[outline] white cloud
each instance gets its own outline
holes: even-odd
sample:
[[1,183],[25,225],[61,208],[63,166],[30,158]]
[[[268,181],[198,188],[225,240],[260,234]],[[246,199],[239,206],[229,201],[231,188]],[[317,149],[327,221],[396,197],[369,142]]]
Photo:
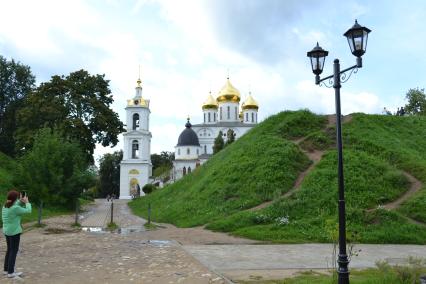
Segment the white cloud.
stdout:
[[[334,89],[330,88],[316,86],[313,81],[301,81],[296,84],[296,90],[298,94],[297,100],[305,107],[322,114],[330,114],[335,113],[335,96]],[[367,92],[352,93],[341,89],[341,111],[344,115],[356,112],[373,113],[380,113],[383,108],[379,102],[379,99],[377,95]]]

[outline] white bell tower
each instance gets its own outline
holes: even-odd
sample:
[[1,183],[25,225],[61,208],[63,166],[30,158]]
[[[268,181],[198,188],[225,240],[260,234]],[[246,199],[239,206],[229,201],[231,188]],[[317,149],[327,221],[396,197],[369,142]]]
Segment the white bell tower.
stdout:
[[150,146],[152,134],[149,130],[149,118],[150,112],[149,105],[150,101],[142,98],[142,90],[141,81],[139,78],[137,81],[136,93],[133,99],[127,100],[126,117],[127,130],[123,134],[123,159],[120,165],[120,199],[131,199],[132,194],[137,194],[144,195],[142,189],[144,185],[148,183],[150,175],[152,177],[152,164],[150,158]]

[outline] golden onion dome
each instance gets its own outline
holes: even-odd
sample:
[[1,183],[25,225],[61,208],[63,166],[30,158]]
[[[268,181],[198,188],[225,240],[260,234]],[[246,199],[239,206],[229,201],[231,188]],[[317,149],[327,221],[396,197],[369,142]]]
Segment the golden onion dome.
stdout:
[[217,98],[217,102],[239,102],[240,100],[240,93],[231,83],[228,77],[226,83],[220,91]]
[[211,92],[209,92],[209,94],[205,102],[203,103],[202,108],[203,110],[208,109],[217,109],[218,107],[216,100],[215,100],[211,94]]
[[258,103],[255,101],[250,92],[249,95],[242,105],[242,108],[243,110],[248,109],[256,109],[256,111],[259,107]]

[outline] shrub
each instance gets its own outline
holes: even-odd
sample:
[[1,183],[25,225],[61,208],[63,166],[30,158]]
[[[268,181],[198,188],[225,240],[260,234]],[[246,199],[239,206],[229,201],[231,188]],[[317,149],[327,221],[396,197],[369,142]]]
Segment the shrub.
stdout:
[[156,188],[154,185],[150,184],[147,184],[143,186],[142,190],[145,194],[149,194],[153,192]]

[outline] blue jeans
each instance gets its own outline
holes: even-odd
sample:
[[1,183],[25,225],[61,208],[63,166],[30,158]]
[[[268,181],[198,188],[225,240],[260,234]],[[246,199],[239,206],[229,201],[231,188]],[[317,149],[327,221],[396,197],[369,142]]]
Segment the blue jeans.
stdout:
[[10,274],[14,273],[14,270],[16,259],[17,254],[19,249],[20,237],[21,233],[16,235],[10,236],[5,235],[7,244],[7,249],[4,264],[4,271],[7,271],[9,275]]

